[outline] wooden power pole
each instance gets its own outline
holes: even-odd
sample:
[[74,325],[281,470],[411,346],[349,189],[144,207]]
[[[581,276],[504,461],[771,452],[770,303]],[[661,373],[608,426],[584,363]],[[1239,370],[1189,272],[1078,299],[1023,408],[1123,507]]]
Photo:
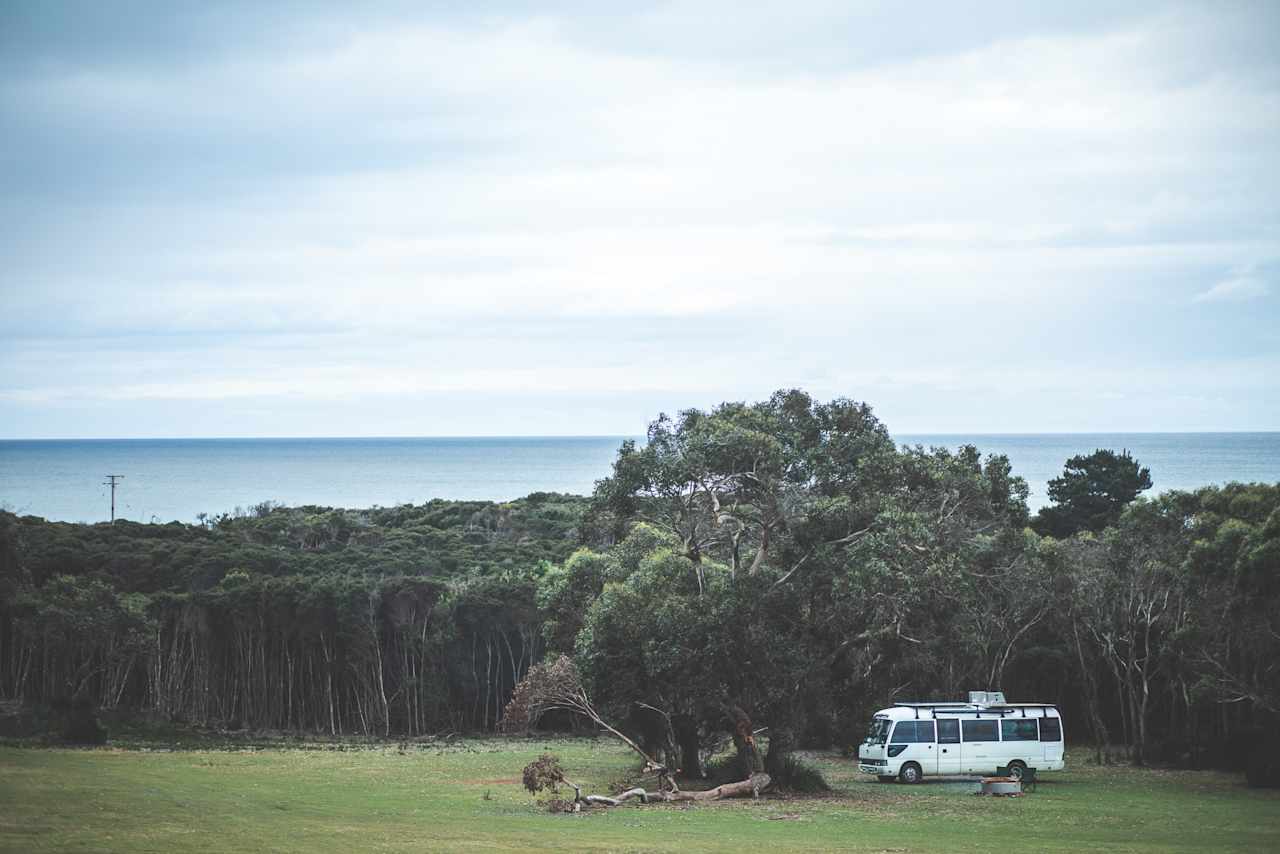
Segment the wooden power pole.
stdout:
[[113,474],[105,475],[109,479],[102,484],[110,486],[111,492],[111,524],[114,524],[115,500],[115,492],[118,481],[123,479],[124,475]]

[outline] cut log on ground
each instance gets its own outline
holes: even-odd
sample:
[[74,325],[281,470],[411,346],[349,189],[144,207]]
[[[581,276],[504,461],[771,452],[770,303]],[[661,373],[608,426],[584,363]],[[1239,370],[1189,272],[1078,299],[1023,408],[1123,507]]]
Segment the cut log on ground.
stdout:
[[545,790],[557,791],[558,785],[566,785],[574,790],[573,802],[553,801],[553,810],[566,809],[573,812],[580,812],[584,805],[615,807],[635,798],[645,805],[651,802],[707,801],[750,796],[756,798],[771,784],[771,777],[766,773],[754,773],[746,780],[725,784],[705,791],[670,791],[661,789],[651,793],[640,787],[631,788],[615,796],[583,794],[581,786],[566,777],[557,757],[552,754],[544,754],[524,768],[523,783],[526,789],[535,794]]
[[666,801],[705,801],[748,796],[758,798],[760,793],[770,785],[771,777],[766,773],[756,773],[746,780],[722,785],[712,789],[701,791],[668,792],[653,796],[654,799]]
[[633,788],[615,796],[593,795],[583,795],[579,786],[567,780],[562,780],[576,791],[572,811],[579,812],[583,805],[615,807],[635,798],[643,804],[658,802],[710,801],[750,796],[758,799],[760,792],[769,786],[771,779],[767,773],[756,773],[746,780],[721,785],[712,789],[700,791],[672,791],[648,792],[642,788]]

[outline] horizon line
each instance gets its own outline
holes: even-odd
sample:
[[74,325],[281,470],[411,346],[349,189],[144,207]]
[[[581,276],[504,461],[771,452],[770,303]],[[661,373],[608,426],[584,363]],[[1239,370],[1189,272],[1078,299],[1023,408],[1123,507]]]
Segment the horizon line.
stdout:
[[[67,442],[74,441],[97,442],[196,441],[326,441],[429,440],[519,440],[542,439],[644,439],[644,434],[548,434],[411,434],[389,435],[309,435],[161,436],[82,436],[0,437],[0,442]],[[892,438],[933,437],[1130,436],[1214,435],[1278,434],[1280,429],[1220,429],[1216,430],[1135,430],[969,431],[929,431],[889,432]]]

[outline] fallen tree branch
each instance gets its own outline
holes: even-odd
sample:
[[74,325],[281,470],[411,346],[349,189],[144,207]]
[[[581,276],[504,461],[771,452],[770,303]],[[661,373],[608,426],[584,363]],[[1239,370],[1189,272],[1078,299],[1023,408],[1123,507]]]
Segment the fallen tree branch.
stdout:
[[643,804],[658,802],[708,801],[749,796],[756,798],[772,783],[770,775],[763,773],[752,774],[748,779],[701,791],[665,791],[649,792],[637,786],[613,796],[591,794],[583,795],[581,786],[565,777],[557,756],[544,754],[524,768],[523,782],[526,789],[535,794],[544,790],[558,791],[558,785],[566,785],[574,790],[574,800],[568,803],[559,800],[554,808],[578,812],[585,806],[617,807],[633,799]]
[[773,779],[766,773],[758,773],[745,780],[721,785],[709,790],[693,791],[670,791],[648,792],[644,788],[634,787],[613,797],[593,794],[582,795],[579,786],[569,784],[575,789],[574,812],[580,811],[581,805],[615,807],[633,799],[638,799],[640,803],[709,801],[750,796],[757,799],[762,791],[768,788]]
[[610,797],[598,795],[588,795],[583,798],[584,801],[590,804],[609,806],[618,806],[630,799],[634,798],[638,798],[642,804],[648,804],[649,797],[644,789],[636,787],[628,790],[614,797]]

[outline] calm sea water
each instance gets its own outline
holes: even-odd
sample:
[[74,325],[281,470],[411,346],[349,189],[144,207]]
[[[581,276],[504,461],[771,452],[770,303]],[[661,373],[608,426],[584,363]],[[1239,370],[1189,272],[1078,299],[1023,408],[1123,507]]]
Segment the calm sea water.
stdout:
[[[200,512],[215,514],[269,500],[285,503],[354,507],[419,503],[431,498],[507,500],[540,490],[589,494],[595,480],[607,474],[621,437],[543,437],[531,438],[240,439],[0,441],[0,507],[63,521],[103,521],[109,516],[109,490],[103,483],[107,474],[125,475],[117,489],[117,517],[142,521],[194,520]],[[1033,510],[1045,503],[1046,481],[1059,474],[1067,457],[1099,448],[1129,449],[1152,473],[1156,491],[1232,481],[1280,481],[1280,433],[1162,434],[897,435],[899,443],[949,446],[972,443],[987,453],[1007,453],[1016,472],[1031,483]]]

